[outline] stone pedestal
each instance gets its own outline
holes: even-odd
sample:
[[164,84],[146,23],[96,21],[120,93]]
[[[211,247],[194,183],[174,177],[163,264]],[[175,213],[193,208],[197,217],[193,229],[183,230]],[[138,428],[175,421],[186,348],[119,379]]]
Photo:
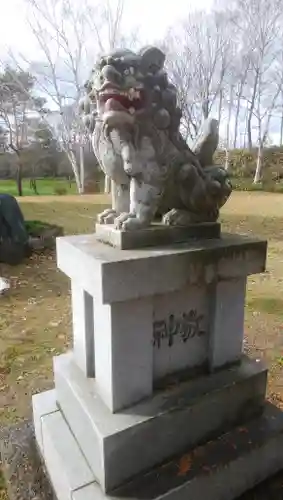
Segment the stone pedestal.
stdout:
[[[221,499],[230,500],[248,488],[244,478],[227,477],[228,483],[220,488],[217,481],[226,479],[221,456],[211,483],[203,478],[203,471],[196,469],[192,477],[191,453],[201,452],[209,462],[212,447],[218,453],[224,452],[223,436],[234,436],[238,425],[245,426],[247,434],[256,428],[266,427],[265,437],[256,448],[264,457],[268,450],[277,454],[279,439],[277,435],[283,428],[283,422],[277,423],[264,410],[267,372],[260,362],[248,360],[242,353],[246,280],[248,275],[265,271],[266,243],[233,235],[226,235],[221,238],[174,243],[174,234],[168,246],[123,250],[101,242],[101,235],[58,238],[57,243],[58,266],[71,279],[73,322],[73,351],[54,358],[55,390],[33,396],[34,421],[37,443],[58,500],[92,500],[109,497],[154,498],[166,496],[176,497]],[[252,486],[283,465],[281,452],[267,467],[253,465],[248,486]],[[240,473],[242,456],[239,448],[237,457],[227,458],[236,475]],[[252,446],[245,453],[245,468],[256,452]],[[166,469],[169,477],[161,484],[159,480]],[[179,455],[180,459],[169,467],[170,459]],[[116,241],[108,227],[111,243]],[[268,431],[275,439],[270,441]]]

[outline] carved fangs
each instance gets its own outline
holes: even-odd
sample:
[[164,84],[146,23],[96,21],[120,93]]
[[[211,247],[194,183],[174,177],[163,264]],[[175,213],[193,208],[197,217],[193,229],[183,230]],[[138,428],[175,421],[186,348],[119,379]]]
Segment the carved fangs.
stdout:
[[101,96],[114,95],[118,95],[127,97],[130,101],[133,101],[135,99],[141,99],[141,92],[132,88],[128,91],[119,91],[116,89],[111,89],[109,88],[100,93]]

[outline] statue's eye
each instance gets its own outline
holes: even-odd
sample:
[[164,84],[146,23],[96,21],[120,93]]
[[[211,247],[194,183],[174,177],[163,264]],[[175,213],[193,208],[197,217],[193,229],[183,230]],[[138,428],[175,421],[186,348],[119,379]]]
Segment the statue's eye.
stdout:
[[135,73],[135,68],[132,66],[124,70],[124,75],[126,76],[130,75],[134,75]]

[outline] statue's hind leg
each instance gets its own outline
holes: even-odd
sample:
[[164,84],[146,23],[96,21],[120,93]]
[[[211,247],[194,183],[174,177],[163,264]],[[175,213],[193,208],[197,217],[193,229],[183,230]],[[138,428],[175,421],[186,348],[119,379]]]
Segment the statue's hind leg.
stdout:
[[166,213],[163,217],[163,224],[167,225],[176,226],[187,226],[201,222],[203,222],[202,217],[197,214],[194,213],[186,210],[178,209],[171,209],[170,211]]
[[179,199],[178,208],[171,209],[163,218],[163,223],[169,225],[187,226],[191,224],[206,222],[213,222],[217,220],[219,214],[217,202],[217,197],[220,186],[219,182],[210,179],[205,176],[201,177],[196,169],[193,165],[187,164],[182,166],[179,172],[177,186]]

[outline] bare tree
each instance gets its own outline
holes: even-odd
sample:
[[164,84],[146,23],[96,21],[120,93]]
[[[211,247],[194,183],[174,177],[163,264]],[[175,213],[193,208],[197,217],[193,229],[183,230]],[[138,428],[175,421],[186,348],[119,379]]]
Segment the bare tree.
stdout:
[[22,196],[22,152],[30,144],[31,138],[29,132],[30,113],[34,111],[42,111],[46,100],[38,97],[34,93],[34,79],[29,72],[19,70],[8,66],[0,76],[0,115],[8,141],[8,148],[17,156],[17,170],[16,179],[18,192],[18,196]]
[[[104,3],[93,0],[83,0],[80,4],[72,2],[72,0],[27,0],[29,8],[28,13],[28,23],[41,52],[41,58],[39,62],[34,62],[30,64],[31,71],[36,75],[38,87],[47,95],[53,109],[52,118],[59,115],[59,122],[55,128],[58,134],[58,139],[71,165],[79,194],[84,192],[84,162],[83,147],[86,137],[82,122],[77,112],[78,103],[84,90],[83,86],[94,63],[98,56],[124,43],[126,37],[122,37],[122,24],[124,0],[118,0],[116,6],[109,0]],[[79,155],[75,155],[75,149],[79,145]],[[72,144],[75,137],[77,144]]]
[[254,179],[255,184],[261,181],[263,164],[262,160],[263,148],[266,142],[268,136],[270,123],[273,113],[276,107],[279,96],[282,95],[283,85],[283,74],[281,65],[280,63],[278,68],[275,64],[274,70],[270,72],[270,80],[266,81],[264,87],[262,82],[258,94],[255,115],[258,122],[258,147],[257,164]]
[[226,154],[225,155],[225,170],[229,170],[230,151],[231,131],[231,120],[233,107],[234,87],[233,83],[230,84],[229,96],[227,102],[226,100],[226,104],[228,108],[228,115],[226,123],[226,133],[225,150]]
[[[244,49],[246,53],[244,72],[246,76],[246,83],[241,90],[241,99],[245,99],[248,107],[247,125],[248,145],[249,149],[252,149],[253,143],[252,129],[255,115],[260,119],[261,113],[258,108],[262,108],[263,97],[263,93],[270,83],[270,75],[277,56],[277,49],[280,21],[282,17],[281,0],[250,0],[247,2],[244,0],[235,0],[232,7],[234,12],[233,21],[237,28],[237,37],[239,42]],[[273,103],[274,100],[272,94],[270,98]]]
[[[243,95],[245,86],[247,81],[247,77],[249,69],[250,63],[248,55],[245,52],[243,48],[238,46],[238,49],[235,55],[234,53],[233,61],[231,71],[231,76],[230,83],[233,87],[232,102],[232,107],[231,114],[229,114],[230,120],[233,114],[234,121],[233,144],[233,148],[236,149],[238,145],[239,128],[243,120],[241,118],[243,107],[245,111],[246,105],[246,101],[243,101]],[[229,124],[230,130],[231,128],[231,124]]]
[[222,103],[225,91],[225,77],[230,63],[229,59],[230,39],[227,29],[225,18],[222,12],[215,11],[209,14],[203,11],[197,11],[189,15],[181,26],[171,29],[166,40],[169,54],[168,69],[171,78],[178,88],[180,101],[183,111],[185,126],[188,135],[191,139],[195,139],[203,119],[208,117],[218,102],[218,115],[221,115]]
[[274,66],[273,79],[273,85],[275,84],[279,90],[278,98],[274,108],[276,121],[279,123],[279,145],[282,146],[283,144],[283,87],[282,83],[283,79],[283,29],[281,29],[281,33],[279,39],[279,49],[276,62]]

